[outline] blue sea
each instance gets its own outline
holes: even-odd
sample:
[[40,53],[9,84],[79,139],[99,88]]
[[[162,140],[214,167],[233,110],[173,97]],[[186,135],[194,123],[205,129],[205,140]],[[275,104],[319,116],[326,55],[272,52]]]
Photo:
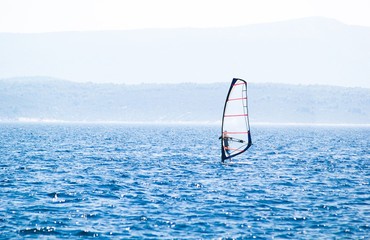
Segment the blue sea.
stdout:
[[253,145],[247,152],[232,160],[232,164],[220,164],[220,127],[202,125],[49,124],[2,124],[0,126],[0,239],[20,239],[29,238],[44,239],[79,238],[120,239],[319,239],[370,239],[370,128],[337,126],[251,126]]

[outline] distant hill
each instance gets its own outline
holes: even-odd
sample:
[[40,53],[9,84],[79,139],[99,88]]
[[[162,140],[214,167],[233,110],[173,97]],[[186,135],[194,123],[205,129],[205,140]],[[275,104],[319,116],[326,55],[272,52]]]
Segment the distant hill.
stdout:
[[[171,84],[142,84],[134,85],[78,83],[51,78],[39,77],[32,78],[16,78],[0,80],[0,121],[15,121],[27,119],[42,119],[72,121],[116,121],[139,122],[214,122],[220,120],[229,83],[197,84],[193,83]],[[251,122],[292,123],[290,122],[309,123],[370,123],[370,89],[362,88],[352,88],[312,85],[265,84],[249,83],[249,101]]]
[[272,23],[250,25],[239,27],[199,29],[149,29],[118,31],[42,33],[38,34],[20,34],[0,33],[0,78],[24,76],[51,76],[80,82],[149,83],[169,83],[192,82],[198,83],[225,82],[234,76],[245,78],[255,82],[267,82],[297,84],[323,84],[370,88],[370,28],[345,25],[334,20],[315,17]]

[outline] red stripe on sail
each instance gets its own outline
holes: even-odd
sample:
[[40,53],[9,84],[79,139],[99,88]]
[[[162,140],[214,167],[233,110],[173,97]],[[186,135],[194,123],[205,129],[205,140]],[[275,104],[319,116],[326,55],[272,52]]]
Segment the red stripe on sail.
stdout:
[[229,150],[242,152],[243,150],[238,149],[234,148],[224,147],[225,150]]
[[241,98],[236,98],[228,99],[228,101],[242,100],[248,99],[245,97]]
[[232,115],[224,115],[224,117],[235,117],[248,116],[248,114],[236,114]]
[[248,134],[249,132],[250,131],[246,131],[242,132],[227,132],[227,134]]
[[238,83],[234,84],[234,86],[239,85],[244,85],[246,83],[241,82],[243,83]]

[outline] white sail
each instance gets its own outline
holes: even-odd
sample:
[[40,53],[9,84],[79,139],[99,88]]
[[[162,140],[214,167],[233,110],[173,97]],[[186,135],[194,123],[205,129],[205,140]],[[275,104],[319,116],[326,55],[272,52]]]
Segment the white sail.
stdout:
[[227,159],[231,158],[244,152],[252,145],[249,122],[248,111],[247,84],[247,82],[241,79],[234,78],[232,81],[225,103],[222,122],[221,150],[222,158],[222,162]]

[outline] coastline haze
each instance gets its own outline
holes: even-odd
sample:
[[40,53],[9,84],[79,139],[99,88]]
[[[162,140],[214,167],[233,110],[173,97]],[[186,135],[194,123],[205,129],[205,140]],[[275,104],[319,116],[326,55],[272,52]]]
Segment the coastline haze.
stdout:
[[[180,123],[193,124],[220,124],[225,96],[229,87],[229,83],[216,83],[202,84],[190,83],[168,84],[139,84],[135,85],[117,84],[79,83],[50,78],[42,78],[16,78],[0,81],[0,121],[7,122],[96,123],[139,123],[176,124]],[[290,123],[309,124],[370,124],[370,89],[362,88],[351,88],[328,86],[312,86],[300,85],[248,83],[248,94],[251,126],[260,123],[286,124]]]

